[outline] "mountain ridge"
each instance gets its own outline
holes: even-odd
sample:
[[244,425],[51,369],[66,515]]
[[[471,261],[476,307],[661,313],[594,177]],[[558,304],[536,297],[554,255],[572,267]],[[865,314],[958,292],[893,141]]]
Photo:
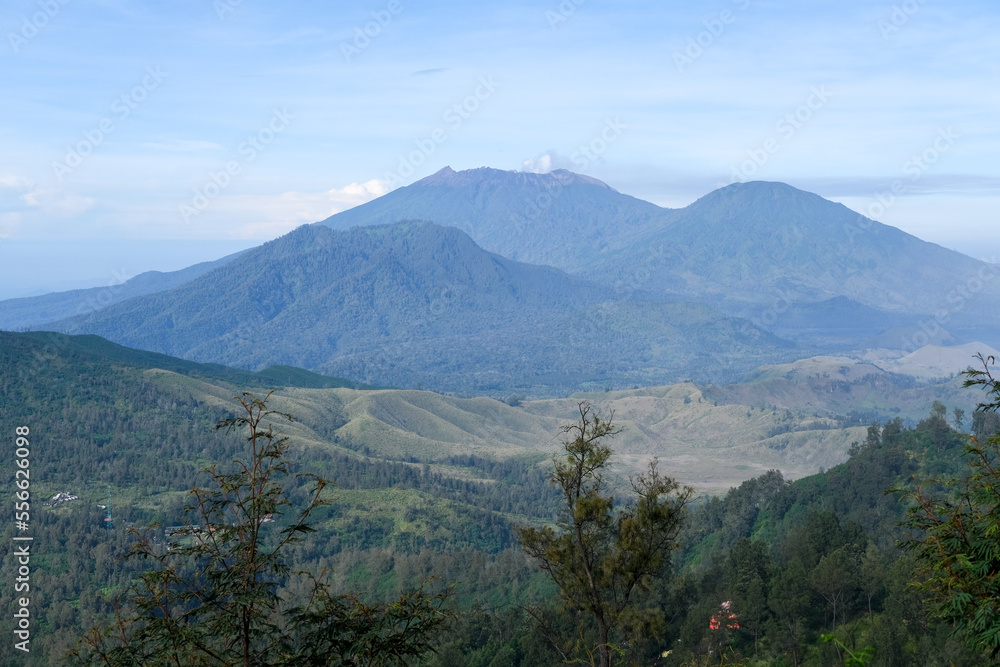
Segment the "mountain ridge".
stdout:
[[[553,266],[613,288],[618,296],[639,295],[642,299],[693,300],[708,303],[785,336],[802,337],[774,318],[785,310],[816,311],[841,296],[878,311],[861,337],[845,338],[842,342],[860,344],[885,330],[882,321],[913,329],[913,320],[947,313],[943,321],[956,342],[970,342],[1000,323],[1000,298],[1000,268],[920,240],[895,228],[868,219],[841,205],[783,183],[760,181],[732,184],[712,191],[682,209],[666,209],[623,194],[599,180],[563,170],[542,174],[481,168],[456,172],[447,166],[432,175],[315,224],[339,229],[389,224],[405,220],[424,220],[461,229],[484,249],[518,261]],[[70,315],[83,299],[93,311],[135,295],[154,293],[186,282],[178,272],[173,283],[131,292],[114,288],[114,299],[99,290],[0,302],[0,325],[9,329],[38,326]],[[63,310],[52,310],[51,302],[63,303]],[[819,319],[835,319],[832,311]],[[129,282],[137,286],[144,274]]]
[[[601,181],[564,170],[542,174],[502,171],[486,167],[456,172],[447,167],[410,185],[399,188],[377,199],[337,214],[317,223],[336,229],[347,229],[353,226],[388,224],[404,219],[422,219],[461,229],[485,249],[519,261],[552,266],[572,272],[589,264],[604,246],[619,247],[664,216],[669,216],[670,210],[620,193]],[[570,233],[567,226],[571,221],[573,226]],[[566,238],[571,232],[576,238]]]
[[[652,277],[646,288],[676,290],[686,295],[726,292],[724,298],[751,302],[784,298],[794,301],[819,301],[842,295],[871,307],[892,311],[924,312],[929,295],[945,304],[945,293],[960,275],[974,276],[985,267],[983,263],[951,250],[921,240],[894,227],[867,219],[846,207],[780,182],[735,183],[711,192],[675,213],[670,225],[643,239],[640,245],[662,250],[664,271]],[[604,256],[598,266],[583,275],[608,279],[620,277],[625,258],[637,249],[628,248]]]
[[[729,381],[767,361],[871,347],[917,348],[928,342],[1000,344],[1000,286],[978,276],[1000,275],[1000,267],[987,265],[863,217],[843,206],[785,184],[770,182],[737,183],[715,190],[682,209],[665,209],[621,193],[596,179],[560,170],[543,175],[483,168],[456,172],[448,167],[411,185],[213,265],[171,275],[170,289],[148,292],[165,279],[155,274],[135,282],[139,295],[82,315],[41,323],[45,327],[73,333],[96,333],[124,344],[201,361],[214,361],[256,369],[277,363],[381,385],[428,386],[447,391],[547,394],[574,390],[656,384],[688,377]],[[68,306],[74,295],[51,297]]]
[[298,366],[324,374],[381,385],[420,386],[459,392],[552,394],[595,386],[656,383],[706,373],[714,377],[749,371],[748,358],[787,359],[795,347],[747,323],[695,303],[647,303],[616,300],[611,290],[550,267],[518,263],[482,249],[459,229],[414,221],[340,231],[308,224],[188,283],[168,291],[116,304],[96,313],[54,323],[51,328],[68,333],[96,333],[118,343],[202,362],[209,361],[253,369],[274,365]]
[[197,263],[179,270],[167,272],[155,271],[146,271],[117,284],[51,293],[39,296],[0,300],[0,328],[11,330],[37,327],[72,316],[96,311],[131,298],[153,294],[182,285],[239,257],[244,251],[240,251],[215,260]]
[[584,183],[605,188],[619,194],[618,190],[598,179],[564,169],[557,169],[543,173],[519,171],[506,171],[485,167],[474,168],[457,172],[447,166],[413,184],[426,185],[444,185],[458,188],[473,185],[481,185],[490,181],[506,183],[508,179],[520,184],[531,184],[552,187],[551,179],[554,178],[563,186],[573,183]]
[[1000,281],[989,281],[958,305],[955,294],[984,275],[1000,276],[1000,269],[868,218],[842,205],[784,183],[763,181],[730,184],[706,194],[684,208],[667,209],[622,194],[600,181],[561,170],[538,174],[481,168],[457,172],[447,168],[377,199],[316,223],[338,228],[387,222],[404,214],[461,228],[486,250],[533,263],[550,265],[615,288],[619,294],[641,293],[644,298],[694,299],[762,324],[761,314],[774,302],[804,305],[844,297],[885,313],[863,335],[870,339],[880,333],[878,321],[903,315],[934,316],[946,309],[959,341],[976,340],[989,326],[1000,325],[1000,305]]

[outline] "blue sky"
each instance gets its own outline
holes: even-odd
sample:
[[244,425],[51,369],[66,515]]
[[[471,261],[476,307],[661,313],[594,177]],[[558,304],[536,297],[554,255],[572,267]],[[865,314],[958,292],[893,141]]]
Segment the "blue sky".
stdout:
[[779,180],[822,195],[931,241],[983,258],[1000,257],[1000,39],[1000,11],[994,3],[932,0],[771,2],[748,0],[679,3],[581,1],[460,3],[399,0],[276,3],[259,0],[174,0],[160,4],[117,0],[7,0],[0,16],[0,298],[70,287],[109,284],[147,269],[173,270],[267,240],[443,168],[546,169],[563,166],[601,179],[623,192],[667,206],[681,206],[733,180]]

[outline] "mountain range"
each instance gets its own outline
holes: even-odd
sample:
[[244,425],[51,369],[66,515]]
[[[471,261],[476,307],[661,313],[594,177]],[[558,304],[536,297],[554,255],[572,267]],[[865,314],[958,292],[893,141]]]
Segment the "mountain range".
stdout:
[[1000,269],[862,217],[841,205],[781,183],[752,182],[728,185],[681,209],[666,209],[620,193],[596,179],[561,170],[541,175],[481,168],[457,173],[447,167],[432,176],[245,252],[169,274],[142,274],[120,286],[0,302],[0,326],[96,334],[122,344],[194,360],[257,370],[273,365],[293,366],[363,382],[463,393],[558,395],[574,391],[662,384],[690,378],[719,382],[737,379],[762,364],[787,362],[819,353],[885,347],[911,352],[928,343],[1000,342],[1000,281],[992,280]]
[[697,303],[616,301],[612,290],[548,267],[519,263],[482,250],[462,231],[423,221],[336,231],[323,226],[303,226],[181,286],[56,323],[54,328],[69,333],[94,333],[121,344],[191,359],[257,369],[278,363],[373,383],[467,393],[524,393],[549,395],[587,387],[657,384],[698,373],[705,378],[749,371],[763,360],[794,358],[793,346],[746,322]]
[[[621,194],[601,182],[568,172],[540,175],[482,170],[440,173],[321,223],[304,226],[259,247],[177,272],[142,274],[120,285],[0,302],[0,327],[60,330],[0,332],[0,394],[6,402],[1,428],[31,437],[33,544],[48,545],[33,580],[44,593],[33,608],[33,654],[47,665],[106,611],[101,592],[128,587],[140,571],[116,557],[127,529],[164,541],[182,521],[185,491],[205,485],[205,468],[222,471],[245,454],[245,440],[211,427],[233,415],[233,396],[250,391],[293,419],[278,426],[289,439],[288,461],[304,472],[282,488],[294,503],[308,502],[313,474],[330,479],[332,504],[310,515],[316,531],[296,546],[296,559],[310,572],[329,567],[339,591],[362,590],[373,599],[439,576],[466,596],[454,609],[475,614],[557,596],[524,561],[514,528],[553,523],[560,494],[547,480],[562,437],[586,401],[618,426],[607,488],[626,493],[655,456],[665,474],[704,493],[730,492],[697,504],[676,556],[685,594],[656,595],[655,605],[680,610],[663,636],[688,636],[687,628],[705,627],[721,596],[718,563],[758,562],[771,579],[767,604],[779,620],[786,591],[810,592],[821,579],[870,591],[847,627],[896,627],[907,562],[893,563],[902,505],[884,489],[902,487],[911,475],[949,475],[959,467],[964,442],[940,416],[985,438],[997,425],[990,413],[972,413],[980,394],[956,377],[978,354],[997,355],[995,268],[856,216],[838,205],[779,183],[749,183],[723,188],[682,209],[668,210]],[[789,618],[811,632],[830,623],[819,596]],[[492,611],[478,618],[516,638],[508,618]],[[477,663],[503,662],[491,636]],[[441,650],[451,664],[472,664],[450,649],[467,641],[456,639]],[[777,552],[808,554],[811,561],[762,558]],[[712,595],[689,597],[687,583]],[[559,659],[528,659],[523,664],[551,664]]]
[[[334,228],[387,223],[402,217],[429,220],[463,229],[484,249],[535,263],[547,264],[612,287],[620,294],[638,293],[656,298],[684,298],[711,304],[792,339],[851,348],[892,327],[904,327],[896,342],[901,345],[926,328],[928,319],[950,331],[957,343],[990,337],[1000,319],[1000,268],[919,239],[896,228],[871,220],[842,205],[782,183],[760,182],[737,183],[718,189],[682,209],[666,209],[622,194],[602,182],[562,170],[540,175],[483,168],[459,172],[446,168],[422,180],[321,222]],[[839,329],[848,306],[852,329],[839,337],[813,336],[814,329]],[[807,312],[811,321],[799,326],[794,314]]]

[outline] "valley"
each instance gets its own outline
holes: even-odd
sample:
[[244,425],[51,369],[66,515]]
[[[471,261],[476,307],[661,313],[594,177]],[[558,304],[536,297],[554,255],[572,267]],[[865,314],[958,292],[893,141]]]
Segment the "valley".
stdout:
[[[663,209],[619,193],[602,182],[565,171],[544,175],[446,169],[422,181],[244,252],[170,274],[144,273],[119,286],[0,302],[0,337],[0,393],[10,407],[0,427],[29,424],[39,451],[32,470],[45,471],[31,487],[39,499],[61,498],[38,514],[40,535],[75,534],[45,559],[52,571],[66,573],[59,597],[39,611],[45,624],[75,618],[40,638],[43,655],[67,649],[88,619],[108,613],[96,592],[121,586],[139,573],[135,565],[114,565],[130,530],[149,531],[154,544],[201,530],[183,527],[188,490],[206,481],[206,470],[245,455],[212,426],[232,413],[234,395],[269,395],[268,408],[295,416],[281,427],[295,471],[331,481],[330,505],[315,515],[315,532],[293,552],[312,569],[331,568],[335,591],[365,590],[372,599],[390,600],[433,576],[462,586],[454,604],[479,611],[553,599],[553,586],[522,554],[517,531],[559,521],[559,492],[548,480],[563,446],[561,433],[586,404],[618,426],[605,483],[620,504],[655,457],[660,471],[694,493],[676,564],[688,584],[738,552],[741,539],[791,540],[832,507],[862,527],[890,555],[900,508],[875,497],[909,469],[954,470],[961,429],[987,434],[996,425],[975,408],[980,398],[963,386],[963,372],[996,353],[999,295],[989,266],[869,221],[870,234],[847,243],[837,237],[857,216],[845,208],[782,184],[754,183],[725,187],[682,209]],[[285,488],[294,505],[308,497],[304,476]],[[523,618],[513,621],[523,642],[535,629]],[[966,281],[959,301],[948,291],[953,281]],[[847,498],[832,490],[855,483]],[[548,655],[538,636],[532,651]],[[452,638],[453,655],[468,655]],[[826,525],[827,536],[848,534]]]

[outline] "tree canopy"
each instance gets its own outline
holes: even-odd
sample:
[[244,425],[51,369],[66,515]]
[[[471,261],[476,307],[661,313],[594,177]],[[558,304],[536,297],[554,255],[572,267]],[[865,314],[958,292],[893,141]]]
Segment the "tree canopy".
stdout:
[[[357,595],[332,595],[326,577],[293,571],[287,555],[288,547],[313,530],[309,523],[311,513],[330,502],[324,493],[328,481],[315,475],[296,475],[312,479],[314,487],[303,508],[295,510],[282,483],[292,475],[287,455],[290,442],[275,430],[273,421],[290,421],[293,417],[267,408],[269,393],[261,399],[247,392],[236,398],[240,412],[215,427],[246,434],[247,449],[228,472],[214,465],[204,471],[210,475],[211,487],[192,489],[185,524],[172,530],[166,544],[156,539],[151,531],[131,530],[136,539],[126,557],[150,561],[155,565],[114,600],[114,621],[91,629],[70,656],[79,665],[223,666],[296,665],[397,665],[433,650],[432,640],[451,616],[443,607],[448,594],[429,595],[420,590],[404,593],[396,602],[386,605],[364,603]],[[311,592],[301,600],[285,599],[278,591],[292,577],[308,578]],[[281,521],[284,514],[291,514],[291,521]]]
[[[927,480],[908,495],[915,502],[907,517],[907,524],[912,531],[903,545],[917,553],[918,563],[915,573],[915,584],[930,596],[933,612],[953,626],[955,634],[970,647],[995,658],[1000,654],[1000,435],[994,435],[981,442],[976,435],[969,435],[966,447],[969,469],[967,476]],[[979,354],[983,369],[966,370],[965,386],[983,386],[989,398],[978,406],[979,411],[994,412],[1000,407],[1000,381],[994,377],[990,368],[995,359]]]
[[605,420],[585,402],[579,404],[579,421],[563,427],[565,458],[555,460],[551,481],[561,489],[564,501],[557,527],[524,528],[519,531],[524,549],[558,585],[566,606],[591,617],[597,632],[596,646],[600,666],[611,665],[612,635],[626,619],[634,623],[639,615],[654,616],[660,612],[653,609],[635,609],[635,592],[649,590],[652,578],[663,573],[671,552],[676,548],[684,507],[693,491],[658,473],[656,459],[650,462],[646,473],[631,481],[633,496],[622,508],[616,508],[615,498],[608,490],[604,475],[610,465],[612,449],[603,442],[620,431],[613,426],[613,413]]

